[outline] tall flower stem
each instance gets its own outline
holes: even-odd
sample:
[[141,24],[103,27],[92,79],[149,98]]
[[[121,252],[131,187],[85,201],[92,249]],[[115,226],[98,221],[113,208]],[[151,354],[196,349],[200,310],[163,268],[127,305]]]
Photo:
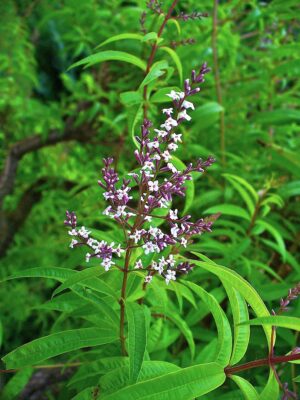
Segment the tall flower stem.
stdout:
[[[218,49],[217,45],[218,27],[218,0],[214,0],[213,13],[212,41],[212,45],[214,66],[213,70],[214,72],[216,90],[217,100],[221,108],[223,104],[222,96],[222,92],[218,60]],[[226,162],[225,153],[226,149],[225,144],[225,121],[224,110],[222,109],[219,114],[220,118],[220,140],[221,160],[223,167]]]
[[[167,13],[165,16],[163,21],[159,29],[157,34],[157,38],[160,38],[166,25],[168,21],[171,17],[173,11],[179,1],[180,0],[174,0]],[[153,63],[154,58],[158,48],[158,45],[156,41],[152,46],[150,55],[147,64],[146,71],[146,75],[148,74],[150,70]],[[147,113],[148,109],[147,104],[147,97],[148,87],[149,86],[145,85],[143,91],[144,107],[143,105],[144,114],[144,118],[147,118]]]
[[126,252],[124,267],[123,279],[121,291],[121,296],[119,301],[120,307],[120,339],[122,355],[126,356],[126,350],[125,341],[126,339],[124,331],[125,315],[125,308],[126,290],[128,275],[129,265],[131,253],[131,248],[129,247]]

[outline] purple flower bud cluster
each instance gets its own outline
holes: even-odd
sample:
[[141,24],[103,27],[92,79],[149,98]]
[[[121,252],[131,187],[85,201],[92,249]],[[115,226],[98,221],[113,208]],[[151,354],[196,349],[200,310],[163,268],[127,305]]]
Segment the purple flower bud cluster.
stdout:
[[176,48],[180,46],[184,46],[191,45],[196,43],[196,40],[193,38],[187,38],[189,39],[184,39],[180,41],[174,41],[174,40],[170,42],[170,46],[175,49]]
[[[143,266],[142,258],[137,260],[133,269],[141,269],[147,272],[144,282],[149,283],[155,274],[161,275],[167,283],[176,280],[177,275],[186,274],[195,266],[186,262],[178,263],[172,253],[178,253],[179,248],[186,248],[190,241],[192,236],[211,231],[213,219],[199,219],[193,222],[190,215],[179,216],[179,210],[171,208],[174,196],[185,196],[187,181],[192,180],[192,173],[197,172],[202,173],[205,169],[213,164],[214,160],[211,156],[206,160],[199,159],[195,164],[190,163],[183,169],[179,168],[173,156],[182,141],[182,134],[177,132],[182,122],[191,120],[190,112],[196,108],[189,98],[200,91],[199,83],[204,82],[204,75],[210,71],[204,63],[198,74],[193,71],[191,80],[186,79],[183,92],[172,91],[167,95],[173,100],[173,107],[163,109],[164,120],[158,129],[153,129],[150,121],[145,119],[141,127],[141,135],[136,137],[138,149],[133,153],[140,167],[128,174],[129,178],[121,179],[113,167],[113,158],[104,159],[104,166],[102,170],[102,179],[97,182],[104,191],[103,195],[108,204],[104,214],[115,220],[122,226],[125,244],[116,247],[114,243],[100,242],[92,238],[89,231],[84,227],[76,229],[76,217],[74,213],[67,212],[66,225],[70,228],[69,233],[72,237],[70,248],[86,244],[90,249],[86,256],[87,262],[93,257],[102,259],[101,265],[107,270],[114,264],[113,256],[120,256],[125,251],[130,253],[135,248],[141,248],[144,255],[153,255],[150,265]],[[138,205],[134,202],[131,192],[136,186],[139,191]],[[152,221],[156,218],[164,219],[162,228],[157,227]],[[165,216],[159,216],[154,212],[159,209],[166,209]],[[160,255],[164,251],[164,256]]]
[[141,14],[139,21],[140,23],[140,31],[144,34],[148,33],[147,32],[146,25],[145,27],[147,14],[144,10]]
[[192,20],[200,19],[206,17],[208,17],[208,15],[207,13],[203,13],[194,11],[190,14],[185,14],[187,13],[182,12],[175,17],[177,19],[185,21]]
[[163,3],[161,1],[155,0],[148,0],[146,4],[147,8],[148,8],[158,15],[163,14],[162,5]]
[[285,299],[281,299],[280,302],[280,308],[278,312],[278,314],[288,311],[288,306],[291,301],[295,300],[299,297],[300,293],[300,281],[296,286],[288,291],[288,295]]

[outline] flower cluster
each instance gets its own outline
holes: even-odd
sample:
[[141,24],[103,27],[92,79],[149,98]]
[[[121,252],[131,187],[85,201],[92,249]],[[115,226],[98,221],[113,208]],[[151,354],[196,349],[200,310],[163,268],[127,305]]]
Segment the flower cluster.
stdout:
[[[141,127],[141,135],[136,137],[139,148],[133,153],[140,167],[133,172],[128,174],[129,178],[121,179],[113,167],[113,158],[104,159],[102,174],[103,179],[98,181],[100,187],[104,190],[103,195],[108,204],[103,213],[116,221],[122,226],[126,244],[122,249],[119,244],[116,248],[114,243],[109,244],[104,241],[99,242],[91,237],[91,233],[84,227],[76,229],[76,217],[74,213],[67,212],[67,217],[65,224],[70,228],[69,233],[72,237],[71,246],[85,245],[94,251],[86,253],[87,262],[92,256],[102,259],[101,265],[107,270],[114,264],[113,255],[119,256],[125,251],[130,256],[133,248],[141,248],[144,255],[153,255],[150,265],[143,266],[143,258],[136,261],[134,268],[148,271],[144,282],[149,283],[155,274],[163,276],[167,284],[175,280],[178,275],[187,273],[194,267],[187,262],[177,263],[173,254],[178,252],[179,247],[187,248],[192,236],[211,231],[212,220],[200,219],[193,222],[190,215],[180,216],[178,209],[171,209],[173,196],[185,196],[186,188],[186,182],[192,179],[192,173],[197,172],[201,173],[215,161],[211,156],[206,160],[199,159],[195,164],[190,163],[183,169],[179,166],[173,156],[182,141],[182,134],[178,133],[178,129],[183,122],[192,120],[190,114],[195,108],[189,98],[200,91],[199,83],[204,82],[204,75],[210,71],[204,63],[199,72],[192,71],[191,79],[186,79],[183,92],[171,91],[168,95],[172,100],[173,106],[162,110],[164,120],[158,129],[152,129],[152,123],[145,118]],[[137,186],[139,190],[139,197],[138,204],[133,206],[134,201],[131,192]],[[159,216],[154,212],[159,209],[165,209],[164,216]],[[155,222],[159,219],[163,219],[161,229]]]
[[95,257],[96,258],[101,259],[101,264],[107,272],[111,266],[115,264],[112,259],[113,255],[116,254],[119,258],[124,251],[119,244],[117,247],[113,242],[109,244],[103,240],[100,242],[90,236],[91,232],[89,231],[83,226],[78,229],[77,226],[76,216],[74,212],[66,211],[66,219],[64,222],[65,225],[71,228],[68,232],[70,236],[72,236],[70,247],[73,248],[77,246],[85,245],[89,248],[91,252],[86,253],[86,261],[89,262],[91,258]]

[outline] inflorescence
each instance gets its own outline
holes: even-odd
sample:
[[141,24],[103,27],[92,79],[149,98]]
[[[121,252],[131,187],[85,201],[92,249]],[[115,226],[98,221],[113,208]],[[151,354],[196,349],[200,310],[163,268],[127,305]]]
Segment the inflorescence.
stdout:
[[[198,73],[192,71],[191,79],[185,80],[184,91],[178,92],[173,90],[167,95],[173,100],[173,107],[162,110],[165,120],[158,129],[152,129],[152,123],[145,118],[141,127],[141,135],[136,138],[139,148],[133,153],[140,167],[128,174],[128,178],[120,179],[119,175],[112,166],[113,158],[104,159],[104,166],[102,170],[102,179],[97,182],[104,191],[103,196],[109,205],[102,213],[118,222],[122,227],[125,239],[125,246],[104,241],[99,241],[93,238],[90,231],[83,226],[78,228],[75,213],[67,211],[65,225],[70,228],[68,233],[72,236],[70,248],[84,245],[89,248],[86,258],[87,263],[91,258],[101,259],[101,264],[107,272],[115,263],[114,256],[120,257],[125,252],[131,254],[132,249],[140,247],[145,255],[153,254],[153,261],[148,265],[144,265],[141,258],[137,259],[130,269],[146,270],[145,284],[151,282],[153,275],[158,274],[164,277],[166,284],[175,279],[179,274],[188,273],[194,266],[188,262],[177,262],[174,256],[181,247],[186,248],[190,241],[192,236],[211,231],[212,220],[199,219],[192,223],[190,215],[178,216],[178,209],[171,209],[172,200],[174,196],[185,196],[186,187],[185,183],[192,179],[191,173],[197,172],[201,173],[215,161],[211,156],[204,162],[201,158],[194,164],[190,163],[185,169],[179,170],[172,161],[173,155],[182,141],[182,135],[176,132],[182,123],[191,120],[189,112],[195,109],[194,104],[187,99],[201,91],[199,86],[204,80],[205,74],[210,71],[205,62]],[[134,206],[135,202],[131,193],[137,186],[139,193],[138,204]],[[158,227],[155,221],[164,218],[164,229]],[[164,216],[154,214],[156,209],[166,209]]]

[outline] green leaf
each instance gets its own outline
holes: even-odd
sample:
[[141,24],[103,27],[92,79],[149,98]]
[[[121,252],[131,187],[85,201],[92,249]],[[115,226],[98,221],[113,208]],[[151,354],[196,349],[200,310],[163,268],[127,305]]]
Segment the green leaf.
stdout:
[[245,400],[259,400],[259,396],[255,388],[245,379],[241,377],[234,375],[230,376],[230,377],[238,386],[241,390],[243,394]]
[[265,387],[259,396],[259,400],[274,399],[278,399],[279,393],[279,386],[277,381],[272,370],[270,370],[268,381]]
[[[258,317],[271,316],[266,306],[256,291],[247,281],[234,271],[230,270],[230,269],[212,262],[205,262],[194,260],[189,261],[208,271],[218,276],[221,281],[224,280],[232,287],[236,289],[245,299],[250,305]],[[264,326],[264,329],[268,343],[269,345],[271,336],[272,328],[268,326]],[[198,256],[198,253],[194,252],[192,253]]]
[[186,340],[190,350],[192,360],[193,359],[195,355],[195,345],[192,332],[188,325],[183,318],[182,318],[172,310],[173,311],[167,310],[163,310],[163,308],[157,307],[154,308],[159,312],[163,312],[164,315],[177,326],[182,333]]
[[142,41],[144,38],[144,36],[140,34],[130,33],[121,33],[123,34],[116,35],[109,38],[97,46],[96,49],[100,48],[110,43],[123,40],[135,40]]
[[128,323],[128,341],[129,367],[129,378],[131,384],[135,383],[138,379],[140,373],[144,358],[146,349],[147,338],[146,325],[146,321],[145,314],[143,306],[133,303],[128,302],[126,305],[126,312]]
[[45,278],[54,279],[59,281],[63,281],[67,279],[76,273],[75,271],[65,268],[53,267],[45,268],[33,268],[29,269],[21,270],[10,276],[2,280],[1,282],[5,282],[10,280],[22,278]]
[[275,228],[269,223],[263,220],[257,220],[255,224],[256,226],[260,226],[265,230],[266,230],[273,236],[276,241],[278,245],[278,249],[282,257],[283,261],[287,260],[286,259],[286,250],[285,243],[279,231]]
[[300,375],[299,375],[292,380],[295,382],[300,382]]
[[68,69],[69,70],[76,67],[84,65],[86,68],[101,62],[110,61],[120,61],[132,64],[138,67],[144,71],[146,70],[146,64],[143,60],[133,55],[126,52],[109,50],[107,51],[99,52],[95,54],[89,56],[71,65]]
[[255,204],[258,199],[258,197],[254,189],[248,182],[241,178],[234,175],[228,174],[222,174],[232,185],[239,193],[246,204],[250,213],[250,215],[253,215],[255,208]]
[[44,360],[72,351],[87,347],[97,346],[113,342],[117,340],[116,332],[110,329],[92,328],[85,328],[81,329],[71,330],[56,333],[34,340],[33,341],[23,345],[6,355],[3,359],[8,369],[17,368],[33,365]]
[[134,105],[140,104],[143,102],[143,98],[141,93],[136,91],[128,91],[120,94],[120,97],[121,101],[125,106],[130,107]]
[[162,46],[164,47],[160,47],[160,50],[162,50],[169,54],[170,56],[173,60],[177,68],[180,80],[180,85],[182,85],[183,79],[183,70],[181,61],[179,57],[176,52],[172,49],[168,47]]
[[1,399],[4,400],[11,400],[16,398],[24,388],[25,386],[28,382],[33,372],[33,368],[27,367],[17,372],[9,381],[4,388],[1,394]]
[[143,88],[153,81],[155,80],[164,74],[166,69],[168,68],[168,63],[164,60],[163,60],[155,63],[154,63],[149,72],[144,79],[141,84],[139,89],[141,90]]
[[220,212],[222,214],[239,217],[247,220],[248,222],[251,219],[249,214],[242,207],[231,204],[221,204],[209,208],[204,211],[205,214],[212,214]]
[[151,40],[157,40],[158,37],[156,32],[150,32],[148,33],[144,36],[143,37],[142,42],[145,42]]
[[88,387],[81,391],[70,400],[90,400],[94,398],[94,393],[96,393],[95,388],[96,387]]
[[[100,385],[101,389],[105,395],[115,392],[128,385],[129,377],[129,369],[128,365],[126,365],[109,372],[103,376],[100,380]],[[166,362],[160,361],[144,361],[143,365],[140,372],[139,378],[139,382],[147,380],[169,373],[180,370],[182,369],[174,364]]]
[[217,327],[218,333],[218,353],[217,360],[218,364],[223,366],[227,366],[229,362],[231,354],[232,346],[232,336],[229,322],[224,312],[220,306],[217,300],[201,287],[191,282],[187,281],[183,283],[192,290],[196,294],[200,297],[209,308],[214,318]]
[[[74,285],[80,283],[84,283],[84,281],[92,277],[96,278],[100,275],[103,274],[103,270],[98,266],[96,267],[90,267],[84,270],[77,272],[77,271],[60,286],[54,291],[52,297],[54,297],[58,294]],[[111,297],[116,298],[116,293],[103,281],[99,279],[95,279],[96,284],[98,289],[97,291]]]
[[229,365],[235,365],[242,359],[246,352],[248,347],[250,336],[250,326],[241,326],[239,325],[241,322],[249,319],[248,307],[244,299],[238,291],[230,286],[226,281],[222,281],[224,287],[227,293],[231,307],[233,317],[234,327],[234,340],[231,358]]
[[274,326],[291,329],[293,330],[300,331],[300,318],[288,316],[281,316],[271,315],[273,316],[263,317],[257,318],[242,322],[241,324],[244,325],[269,325]]
[[157,400],[192,399],[203,395],[210,392],[223,384],[226,378],[223,367],[215,363],[209,363],[207,364],[197,365],[183,369],[182,370],[162,375],[158,377],[131,385],[111,394],[103,396],[103,400]]

